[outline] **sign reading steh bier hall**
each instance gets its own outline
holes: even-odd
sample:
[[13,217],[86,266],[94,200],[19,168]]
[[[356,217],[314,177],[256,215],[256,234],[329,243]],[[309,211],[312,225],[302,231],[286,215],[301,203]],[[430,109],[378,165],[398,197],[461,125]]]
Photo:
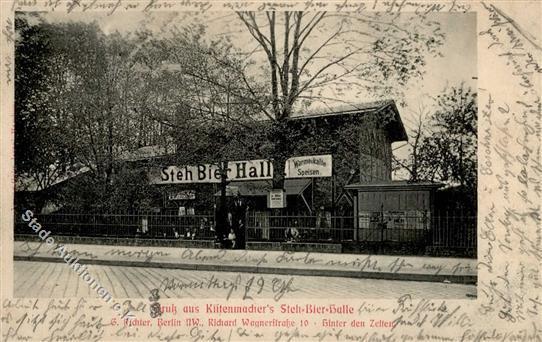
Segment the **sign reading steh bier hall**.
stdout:
[[[199,164],[188,166],[167,166],[152,169],[149,174],[150,184],[159,184],[221,183],[221,178],[220,167],[216,164]],[[332,155],[317,155],[315,156],[305,156],[289,158],[285,164],[285,172],[286,178],[332,177]],[[228,162],[227,181],[269,180],[273,179],[273,165],[271,160],[259,159],[261,160],[235,161]]]
[[[199,164],[188,166],[167,166],[156,169],[152,169],[149,175],[150,184],[169,184],[212,183],[221,183],[221,175],[219,166],[216,164]],[[270,160],[250,160],[248,161],[236,161],[228,162],[227,179],[229,181],[258,180],[273,179],[273,168]]]
[[314,156],[305,156],[289,158],[286,163],[286,178],[301,178],[324,177],[331,177],[332,173],[332,155],[316,155]]

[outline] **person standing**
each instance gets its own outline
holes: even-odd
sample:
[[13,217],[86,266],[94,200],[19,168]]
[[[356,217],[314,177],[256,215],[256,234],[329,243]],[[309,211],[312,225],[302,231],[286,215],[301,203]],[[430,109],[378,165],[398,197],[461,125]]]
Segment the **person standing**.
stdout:
[[245,231],[246,227],[245,226],[246,206],[243,200],[240,198],[237,192],[234,197],[232,213],[234,225],[234,230],[236,234],[237,240],[237,244],[236,244],[238,248],[245,248]]
[[223,248],[224,246],[224,242],[227,238],[227,235],[229,231],[228,226],[228,214],[224,205],[219,205],[216,211],[215,223],[215,227],[216,241],[220,243]]

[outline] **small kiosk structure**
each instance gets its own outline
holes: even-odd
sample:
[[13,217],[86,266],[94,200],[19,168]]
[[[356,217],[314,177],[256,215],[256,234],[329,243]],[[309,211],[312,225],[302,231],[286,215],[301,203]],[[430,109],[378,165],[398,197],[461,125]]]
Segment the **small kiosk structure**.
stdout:
[[415,183],[409,183],[405,181],[391,181],[389,182],[357,183],[347,185],[346,188],[353,193],[354,201],[354,239],[358,241],[379,242],[424,242],[430,230],[435,211],[435,191],[444,184],[427,182]]

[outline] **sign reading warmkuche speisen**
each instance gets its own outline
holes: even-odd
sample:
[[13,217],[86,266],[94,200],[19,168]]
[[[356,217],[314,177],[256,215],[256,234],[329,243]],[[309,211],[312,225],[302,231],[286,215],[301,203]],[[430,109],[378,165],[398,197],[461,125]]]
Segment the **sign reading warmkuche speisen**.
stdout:
[[286,163],[286,178],[326,177],[331,177],[332,173],[332,155],[318,155],[316,156],[306,156],[289,158]]
[[[173,184],[206,183],[220,183],[221,179],[220,169],[217,164],[198,164],[189,166],[167,166],[160,168],[151,169],[149,176],[149,180],[151,184]],[[321,155],[319,156],[293,157],[286,161],[285,170],[286,178],[329,177],[332,175],[332,155]],[[271,160],[259,159],[261,160],[235,161],[228,162],[227,181],[269,180],[273,178],[273,166]]]

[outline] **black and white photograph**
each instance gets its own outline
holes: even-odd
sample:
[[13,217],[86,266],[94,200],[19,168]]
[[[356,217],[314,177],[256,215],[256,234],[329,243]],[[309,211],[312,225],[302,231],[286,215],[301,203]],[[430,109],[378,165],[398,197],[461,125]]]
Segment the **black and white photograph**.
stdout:
[[[49,298],[91,297],[102,299],[118,311],[126,310],[125,298],[183,298],[251,301],[264,298],[283,303],[293,299],[339,298],[392,299],[408,293],[405,299],[477,299],[477,121],[478,117],[477,22],[475,13],[317,12],[313,11],[64,13],[54,12],[15,12],[14,117],[15,192],[14,197],[14,297]],[[157,305],[156,314],[172,309]],[[236,324],[225,319],[212,324]]]

